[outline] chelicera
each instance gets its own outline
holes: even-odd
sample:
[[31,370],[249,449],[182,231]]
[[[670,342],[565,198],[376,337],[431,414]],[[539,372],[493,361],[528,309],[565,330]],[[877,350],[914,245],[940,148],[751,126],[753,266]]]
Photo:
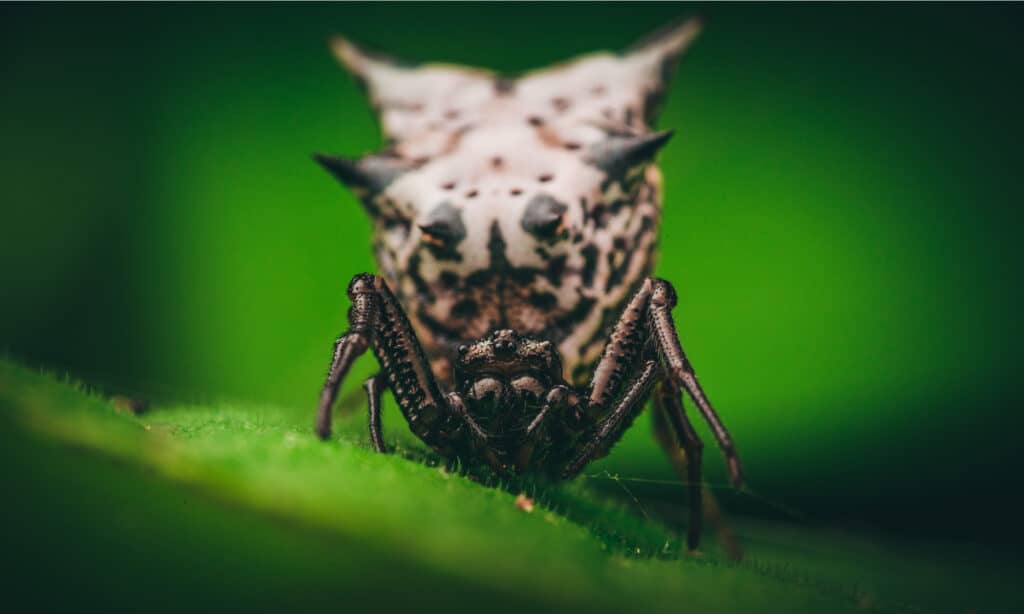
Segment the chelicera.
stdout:
[[330,437],[333,401],[354,360],[371,349],[382,369],[364,384],[369,403],[371,441],[377,451],[386,452],[381,422],[381,394],[389,388],[413,433],[443,457],[488,466],[500,474],[531,474],[566,480],[579,474],[590,461],[606,455],[653,396],[658,441],[671,456],[684,458],[690,501],[689,547],[696,548],[700,533],[702,444],[684,410],[682,393],[690,397],[724,453],[731,480],[738,488],[743,477],[732,439],[704,393],[679,340],[671,313],[677,298],[670,282],[651,277],[661,205],[661,176],[653,158],[671,134],[649,129],[673,64],[700,29],[692,19],[660,33],[622,54],[597,54],[512,79],[475,69],[435,65],[412,67],[366,53],[345,40],[334,41],[335,54],[365,83],[391,145],[386,151],[355,160],[319,154],[315,159],[357,194],[374,222],[374,244],[381,275],[357,274],[349,284],[348,330],[337,340],[318,408],[316,431],[323,439]]

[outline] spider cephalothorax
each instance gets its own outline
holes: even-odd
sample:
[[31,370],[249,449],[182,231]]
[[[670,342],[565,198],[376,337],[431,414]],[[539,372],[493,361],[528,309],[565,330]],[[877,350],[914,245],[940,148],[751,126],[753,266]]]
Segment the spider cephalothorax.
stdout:
[[392,145],[387,151],[353,160],[319,154],[316,159],[357,193],[374,221],[376,253],[382,275],[360,274],[349,285],[349,329],[337,340],[315,427],[324,439],[330,435],[332,403],[354,359],[372,348],[382,370],[366,382],[373,446],[384,452],[380,404],[382,389],[390,389],[413,432],[442,456],[488,465],[500,474],[531,473],[563,478],[575,476],[592,460],[607,453],[654,393],[659,440],[670,456],[682,458],[691,498],[690,547],[696,547],[701,517],[701,443],[683,410],[681,391],[690,395],[724,453],[734,485],[743,479],[731,439],[703,392],[679,341],[670,312],[677,300],[669,282],[650,277],[660,212],[660,174],[652,159],[670,135],[649,129],[670,66],[697,33],[700,24],[690,20],[621,55],[597,54],[513,79],[473,69],[429,65],[410,68],[367,54],[341,39],[333,44],[338,57],[366,83]]

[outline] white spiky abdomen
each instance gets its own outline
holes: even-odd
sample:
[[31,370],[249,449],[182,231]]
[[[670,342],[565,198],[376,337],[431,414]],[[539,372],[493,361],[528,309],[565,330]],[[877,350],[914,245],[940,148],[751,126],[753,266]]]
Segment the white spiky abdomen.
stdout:
[[557,342],[568,378],[579,381],[601,352],[610,326],[633,289],[651,272],[660,211],[660,175],[652,159],[669,134],[650,132],[654,104],[665,87],[666,69],[695,35],[700,25],[691,21],[624,55],[595,54],[513,79],[466,67],[431,65],[408,68],[365,53],[344,40],[334,44],[337,55],[367,86],[391,146],[387,151],[352,162],[326,156],[320,162],[359,193],[375,221],[375,248],[381,272],[402,303],[441,381],[445,381],[453,346],[482,337],[501,327]]

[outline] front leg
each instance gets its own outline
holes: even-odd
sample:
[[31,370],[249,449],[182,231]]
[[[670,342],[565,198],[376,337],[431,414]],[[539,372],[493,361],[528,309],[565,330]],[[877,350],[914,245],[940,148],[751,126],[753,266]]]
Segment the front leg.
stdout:
[[335,342],[327,378],[320,396],[315,424],[315,430],[322,440],[330,437],[332,421],[332,407],[341,384],[355,360],[365,353],[370,346],[370,340],[373,336],[375,327],[380,317],[380,302],[368,293],[354,291],[358,288],[357,283],[363,276],[356,276],[349,284],[348,295],[352,303],[348,313],[349,327]]
[[738,488],[743,484],[742,470],[732,439],[698,383],[696,375],[683,350],[670,312],[676,303],[676,294],[670,283],[662,279],[646,278],[630,300],[615,326],[596,368],[589,388],[588,413],[593,420],[602,418],[618,397],[635,371],[635,365],[655,354],[667,380],[687,392],[708,424],[725,458],[733,485]]
[[570,463],[563,469],[562,478],[574,478],[590,461],[601,456],[619,439],[634,417],[642,410],[657,376],[659,367],[655,361],[651,360],[644,363],[637,374],[630,382],[616,406],[599,424],[596,430],[584,444],[582,449]]
[[649,338],[649,307],[653,287],[651,278],[647,278],[630,299],[615,324],[594,371],[585,396],[581,400],[582,411],[578,413],[574,428],[582,438],[582,449],[572,452],[561,472],[563,478],[573,478],[591,461],[606,453],[618,440],[624,431],[623,425],[627,426],[643,409],[651,387],[663,370],[647,349]]
[[381,278],[370,274],[361,274],[354,277],[347,291],[352,303],[349,313],[349,329],[336,342],[328,377],[321,395],[316,422],[316,432],[323,438],[330,436],[331,408],[339,387],[355,359],[371,347],[381,367],[381,371],[413,433],[429,445],[436,447],[444,445],[446,421],[452,414],[447,401],[439,390],[424,354],[408,320],[394,296]]

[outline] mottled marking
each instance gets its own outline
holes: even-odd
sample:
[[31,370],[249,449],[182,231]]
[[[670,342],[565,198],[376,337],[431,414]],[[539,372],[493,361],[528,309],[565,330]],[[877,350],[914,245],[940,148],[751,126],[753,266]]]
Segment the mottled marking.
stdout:
[[437,261],[461,262],[463,256],[457,251],[445,245],[437,245],[429,242],[425,247]]
[[603,314],[617,311],[629,298],[623,294],[650,268],[660,204],[660,175],[651,160],[667,136],[649,131],[654,117],[646,112],[654,98],[664,92],[667,58],[675,57],[693,37],[693,25],[652,46],[623,54],[597,54],[512,79],[477,69],[429,64],[407,67],[364,52],[348,42],[331,43],[337,57],[363,81],[378,113],[389,150],[351,163],[343,172],[375,221],[374,247],[382,274],[395,291],[439,376],[450,368],[449,350],[501,326],[558,342],[567,374],[593,364],[598,354],[584,342],[610,333]]
[[624,280],[628,268],[629,262],[624,251],[612,251],[607,253],[608,276],[604,288],[604,292],[609,292]]
[[440,274],[439,279],[440,285],[445,289],[450,289],[455,288],[458,284],[460,279],[458,275],[451,271],[444,271]]
[[434,295],[431,291],[429,286],[425,281],[420,274],[421,259],[418,254],[414,254],[409,260],[407,274],[412,281],[421,300],[426,300],[433,301]]
[[490,266],[491,270],[508,268],[509,266],[505,251],[507,246],[502,235],[501,229],[497,221],[494,221],[490,228],[490,236],[487,247],[490,258]]
[[548,266],[545,272],[545,274],[549,282],[556,287],[561,285],[562,283],[563,276],[565,272],[568,259],[568,255],[562,254],[562,255],[552,258],[548,261]]
[[640,218],[640,229],[637,236],[645,235],[649,232],[654,229],[655,225],[655,221],[653,217],[649,215],[645,215]]
[[582,275],[582,282],[585,287],[591,287],[594,281],[594,277],[596,273],[597,261],[599,250],[594,244],[588,244],[581,249],[581,254],[584,260]]
[[571,332],[567,328],[576,325],[587,317],[594,308],[597,303],[596,299],[584,296],[581,294],[571,311],[556,319],[554,323],[553,330],[552,341],[559,343]]
[[556,296],[548,292],[540,293],[536,292],[531,294],[528,299],[531,304],[539,309],[547,311],[553,308],[557,302]]
[[599,202],[594,205],[591,210],[590,217],[591,224],[595,230],[601,230],[607,227],[608,213],[608,207],[605,203]]
[[459,319],[465,319],[473,317],[478,311],[478,304],[473,300],[468,298],[458,301],[451,309],[451,317]]
[[498,78],[494,80],[494,89],[497,96],[508,96],[515,92],[515,82],[513,79],[505,78]]

